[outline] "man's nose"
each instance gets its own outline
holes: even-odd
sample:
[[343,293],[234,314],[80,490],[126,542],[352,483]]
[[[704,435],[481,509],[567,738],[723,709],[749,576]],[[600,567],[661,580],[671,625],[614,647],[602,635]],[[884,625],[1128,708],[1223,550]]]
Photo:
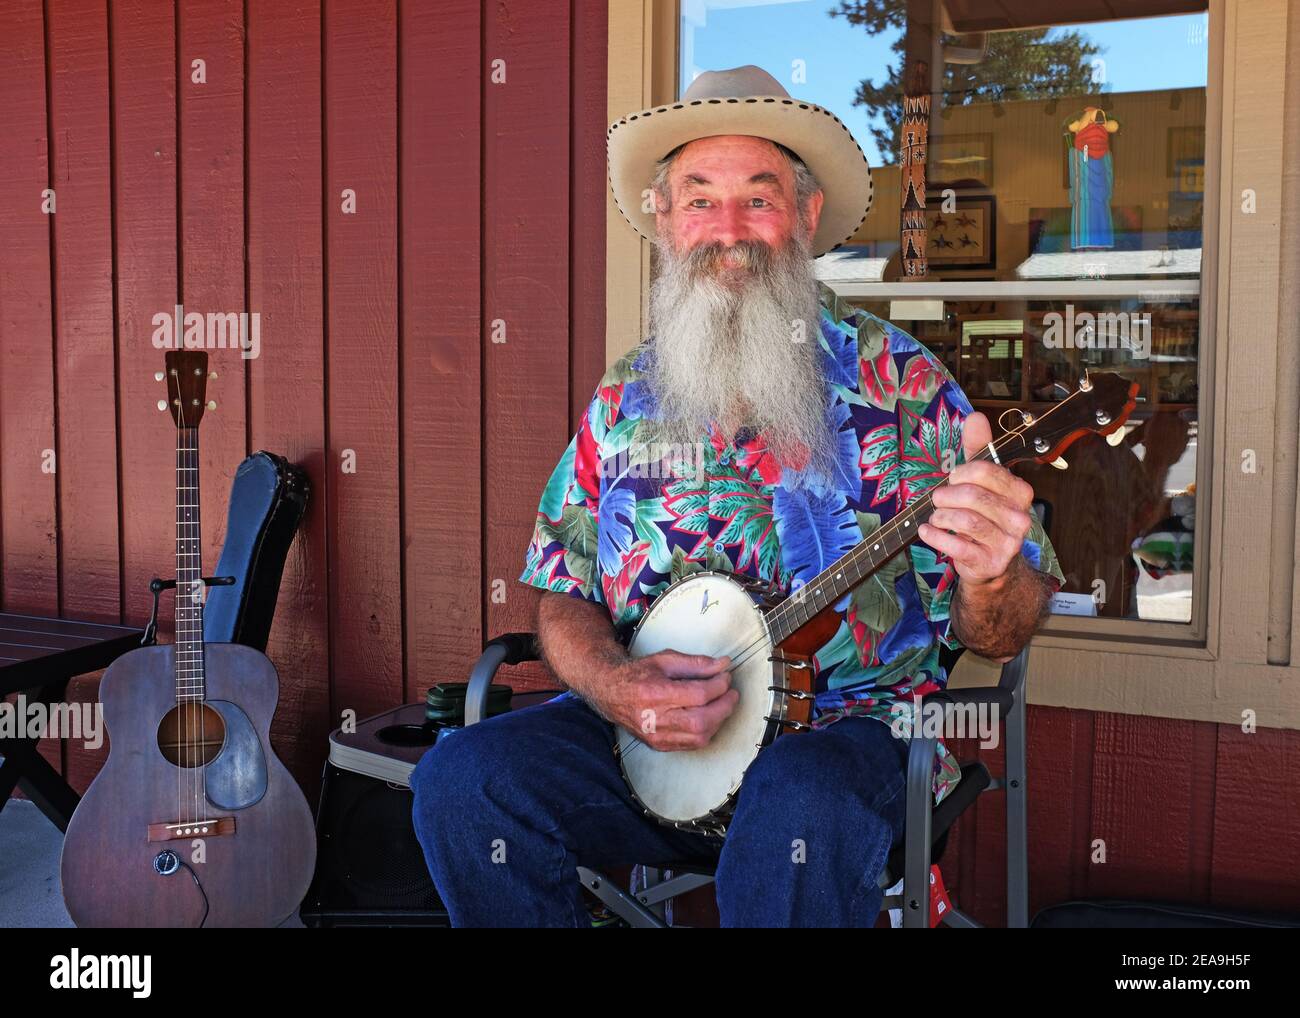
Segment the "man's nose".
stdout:
[[744,220],[742,209],[737,205],[729,203],[723,205],[717,212],[712,222],[711,239],[729,248],[738,241],[752,239],[747,225]]

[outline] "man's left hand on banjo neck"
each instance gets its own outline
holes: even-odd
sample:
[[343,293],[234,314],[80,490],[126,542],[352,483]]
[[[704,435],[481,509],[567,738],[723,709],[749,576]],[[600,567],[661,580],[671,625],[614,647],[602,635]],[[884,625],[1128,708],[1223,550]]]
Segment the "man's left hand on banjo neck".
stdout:
[[1032,525],[1031,508],[1033,493],[1031,486],[1000,465],[974,457],[992,442],[991,428],[985,415],[977,411],[966,417],[962,430],[962,443],[966,461],[952,469],[947,484],[935,486],[931,495],[935,508],[928,522],[918,526],[918,537],[951,559],[958,577],[950,608],[952,629],[965,646],[980,655],[1001,662],[1009,661],[1028,640],[1048,613],[1051,593],[1041,573],[1028,564],[1020,551]]

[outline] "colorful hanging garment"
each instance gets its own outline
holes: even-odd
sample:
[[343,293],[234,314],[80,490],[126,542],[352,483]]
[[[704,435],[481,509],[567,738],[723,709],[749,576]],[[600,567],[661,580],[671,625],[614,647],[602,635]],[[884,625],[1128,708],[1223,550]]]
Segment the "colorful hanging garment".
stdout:
[[1095,107],[1086,107],[1082,116],[1067,126],[1074,137],[1070,153],[1069,174],[1072,209],[1071,226],[1071,249],[1109,249],[1114,247],[1114,234],[1110,206],[1113,184],[1113,169],[1109,138],[1119,127],[1118,122],[1107,117],[1103,110]]

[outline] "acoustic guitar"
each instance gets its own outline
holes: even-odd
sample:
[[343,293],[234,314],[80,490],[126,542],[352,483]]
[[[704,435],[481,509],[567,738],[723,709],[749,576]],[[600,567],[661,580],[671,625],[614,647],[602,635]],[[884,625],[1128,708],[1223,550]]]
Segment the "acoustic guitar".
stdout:
[[176,428],[175,644],[137,648],[117,659],[103,676],[99,692],[111,745],[108,758],[77,807],[67,829],[61,857],[62,890],[69,914],[79,927],[261,927],[278,925],[295,911],[304,898],[314,870],[316,850],[313,816],[303,793],[271,748],[268,732],[278,699],[278,676],[270,661],[259,651],[240,644],[203,642],[204,588],[200,537],[198,427],[206,405],[207,353],[200,351],[171,351],[165,354],[168,408]]
[[[917,540],[917,527],[933,513],[932,488],[789,596],[753,577],[709,570],[692,573],[667,586],[650,605],[626,639],[629,655],[637,659],[670,648],[686,654],[731,658],[732,685],[741,699],[706,747],[689,751],[660,751],[642,739],[641,734],[619,727],[614,751],[632,798],[648,817],[665,825],[724,838],[747,766],[781,733],[809,731],[815,694],[813,656],[835,633],[843,619],[835,604]],[[1085,374],[1077,391],[1037,416],[1020,409],[1007,409],[999,422],[1005,432],[972,458],[1006,466],[1026,460],[1062,465],[1061,452],[1086,433],[1102,434],[1112,446],[1124,439],[1123,425],[1136,405],[1138,385],[1113,372]]]

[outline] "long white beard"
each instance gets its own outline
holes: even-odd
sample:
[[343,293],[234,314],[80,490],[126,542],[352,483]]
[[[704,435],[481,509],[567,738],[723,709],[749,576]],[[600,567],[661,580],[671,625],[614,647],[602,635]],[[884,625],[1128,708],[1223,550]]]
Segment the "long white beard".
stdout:
[[[659,406],[659,421],[650,432],[660,441],[685,448],[700,441],[710,422],[727,430],[748,426],[764,436],[768,450],[786,470],[799,469],[804,473],[792,485],[827,483],[834,445],[827,410],[826,380],[819,364],[820,303],[808,244],[794,237],[780,250],[759,241],[742,241],[727,249],[719,242],[702,244],[680,258],[665,239],[658,239],[659,272],[650,290],[649,331],[653,338],[646,380]],[[720,279],[720,267],[727,258],[742,266]],[[733,432],[723,429],[723,437],[730,441]]]

